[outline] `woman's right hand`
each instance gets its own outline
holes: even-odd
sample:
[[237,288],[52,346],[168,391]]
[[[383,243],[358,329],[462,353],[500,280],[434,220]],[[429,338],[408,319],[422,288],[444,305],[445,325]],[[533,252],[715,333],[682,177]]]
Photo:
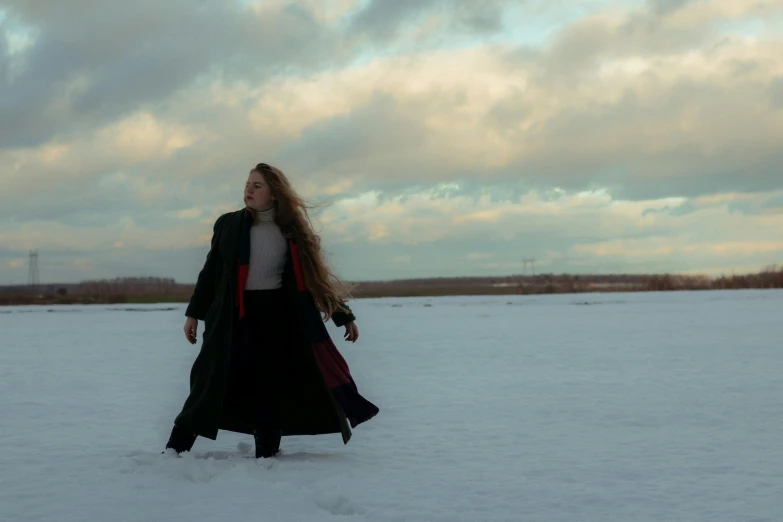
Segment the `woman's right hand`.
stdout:
[[184,327],[184,332],[187,339],[192,345],[196,343],[197,336],[198,320],[195,318],[187,317]]

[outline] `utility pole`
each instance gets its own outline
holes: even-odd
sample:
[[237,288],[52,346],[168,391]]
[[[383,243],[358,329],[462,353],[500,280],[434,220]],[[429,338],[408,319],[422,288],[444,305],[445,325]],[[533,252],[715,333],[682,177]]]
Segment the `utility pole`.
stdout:
[[28,285],[35,288],[39,285],[38,250],[32,250],[29,252],[28,275]]
[[527,265],[529,262],[531,265],[531,271],[533,276],[535,276],[535,263],[536,259],[534,257],[532,258],[525,258],[521,261],[523,261],[523,275],[525,274]]

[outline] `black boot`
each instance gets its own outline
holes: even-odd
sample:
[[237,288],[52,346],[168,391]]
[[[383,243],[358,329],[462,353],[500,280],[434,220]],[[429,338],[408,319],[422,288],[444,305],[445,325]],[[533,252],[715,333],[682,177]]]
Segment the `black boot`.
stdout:
[[282,433],[280,430],[255,430],[253,434],[255,441],[255,450],[256,458],[267,458],[275,456],[279,452]]
[[170,437],[166,445],[166,449],[172,448],[179,454],[186,451],[190,451],[198,435],[196,435],[185,431],[175,425],[172,430]]

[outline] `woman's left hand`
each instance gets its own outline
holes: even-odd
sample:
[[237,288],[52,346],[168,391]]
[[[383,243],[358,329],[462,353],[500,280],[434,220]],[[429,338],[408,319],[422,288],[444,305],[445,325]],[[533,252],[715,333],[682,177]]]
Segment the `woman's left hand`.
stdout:
[[355,322],[350,322],[345,325],[345,334],[344,336],[345,340],[352,342],[356,342],[359,336],[358,328]]

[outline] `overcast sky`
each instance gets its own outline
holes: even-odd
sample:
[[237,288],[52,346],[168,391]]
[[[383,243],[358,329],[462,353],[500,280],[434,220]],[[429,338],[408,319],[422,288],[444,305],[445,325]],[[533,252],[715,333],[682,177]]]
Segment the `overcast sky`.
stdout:
[[27,282],[27,251],[38,248],[41,282],[73,282],[90,278],[153,275],[193,282],[204,260],[214,220],[222,213],[242,207],[242,190],[249,168],[261,161],[280,166],[307,199],[322,206],[314,215],[336,272],[350,280],[521,273],[523,257],[536,257],[536,272],[696,272],[713,274],[752,271],[783,261],[783,0],[660,0],[615,2],[604,0],[274,0],[231,2],[227,0],[45,0],[0,2],[0,284]]

